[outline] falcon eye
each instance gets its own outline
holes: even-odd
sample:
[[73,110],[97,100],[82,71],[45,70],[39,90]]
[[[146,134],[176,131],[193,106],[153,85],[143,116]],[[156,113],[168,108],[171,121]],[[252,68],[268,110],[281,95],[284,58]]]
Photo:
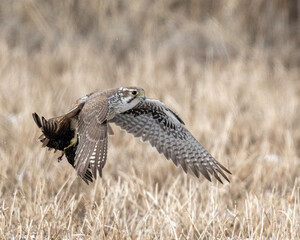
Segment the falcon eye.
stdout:
[[137,95],[138,92],[134,90],[135,91],[130,92],[133,94],[131,95]]

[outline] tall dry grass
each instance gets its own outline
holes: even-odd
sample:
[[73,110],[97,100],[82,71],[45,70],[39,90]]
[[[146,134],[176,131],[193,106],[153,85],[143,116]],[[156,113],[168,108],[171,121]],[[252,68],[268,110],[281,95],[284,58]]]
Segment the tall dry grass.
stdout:
[[[259,239],[300,239],[300,233],[300,139],[299,22],[297,1],[194,1],[88,1],[9,1],[3,0],[0,7],[0,239]],[[30,115],[35,111],[49,117],[61,114],[68,110],[74,100],[94,90],[135,84],[144,88],[148,97],[160,99],[179,113],[192,133],[218,160],[232,171],[231,183],[223,185],[186,175],[148,145],[140,142],[114,127],[115,136],[110,137],[108,158],[103,178],[88,186],[76,176],[75,170],[65,161],[58,163],[56,159],[58,155],[44,150],[35,139],[40,135]]]

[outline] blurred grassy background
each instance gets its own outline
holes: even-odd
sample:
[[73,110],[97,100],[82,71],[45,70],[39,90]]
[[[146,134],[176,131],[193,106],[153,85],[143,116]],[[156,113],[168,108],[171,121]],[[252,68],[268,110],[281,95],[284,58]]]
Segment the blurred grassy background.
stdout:
[[[0,222],[0,239],[7,239],[169,239],[296,239],[300,238],[300,185],[299,180],[300,158],[300,37],[299,2],[295,0],[251,1],[170,0],[162,1],[137,0],[103,1],[81,1],[1,0],[0,9]],[[212,183],[186,175],[158,154],[147,144],[143,144],[115,128],[115,137],[110,137],[108,160],[104,170],[104,177],[88,188],[65,161],[57,164],[56,159],[58,155],[45,151],[36,140],[39,134],[30,114],[35,111],[47,117],[57,116],[67,111],[76,99],[94,90],[134,85],[144,87],[147,97],[159,99],[177,111],[193,134],[218,160],[232,171],[231,183],[223,185]]]

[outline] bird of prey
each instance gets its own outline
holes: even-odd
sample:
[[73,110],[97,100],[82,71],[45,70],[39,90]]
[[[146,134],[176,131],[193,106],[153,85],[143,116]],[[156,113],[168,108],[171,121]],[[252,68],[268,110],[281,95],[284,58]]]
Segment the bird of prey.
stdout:
[[195,176],[199,178],[201,172],[207,180],[211,181],[210,175],[213,175],[218,181],[222,183],[222,181],[218,174],[229,182],[228,178],[224,172],[230,174],[232,173],[216,160],[210,154],[192,135],[186,128],[184,123],[177,114],[163,103],[158,100],[146,98],[144,89],[136,87],[122,87],[101,91],[95,91],[77,100],[71,110],[64,115],[47,120],[43,117],[41,118],[35,113],[33,113],[33,119],[42,132],[40,139],[44,147],[57,150],[62,151],[62,155],[59,160],[65,155],[68,161],[76,170],[79,176],[87,183],[92,181],[97,178],[97,171],[102,178],[102,170],[106,162],[108,141],[108,134],[113,134],[112,130],[109,124],[113,123],[134,136],[141,139],[143,142],[147,141],[168,159],[172,159],[176,166],[181,166],[185,172],[192,172]]

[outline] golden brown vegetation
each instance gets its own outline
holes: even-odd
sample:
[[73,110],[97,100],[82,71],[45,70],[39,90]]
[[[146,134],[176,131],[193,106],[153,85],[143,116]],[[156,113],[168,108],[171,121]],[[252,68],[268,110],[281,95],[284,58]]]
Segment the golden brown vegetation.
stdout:
[[[241,239],[300,239],[300,130],[299,3],[292,0],[216,1],[204,0],[128,1],[80,1],[2,0],[0,7],[0,220],[0,239]],[[148,97],[160,99],[179,113],[192,133],[218,160],[232,171],[231,183],[223,185],[186,175],[149,146],[114,128],[115,136],[110,137],[108,161],[104,169],[104,177],[88,187],[65,160],[59,164],[56,160],[58,155],[44,150],[36,140],[39,134],[30,114],[35,111],[49,118],[67,112],[74,100],[94,90],[135,84],[144,88]]]

